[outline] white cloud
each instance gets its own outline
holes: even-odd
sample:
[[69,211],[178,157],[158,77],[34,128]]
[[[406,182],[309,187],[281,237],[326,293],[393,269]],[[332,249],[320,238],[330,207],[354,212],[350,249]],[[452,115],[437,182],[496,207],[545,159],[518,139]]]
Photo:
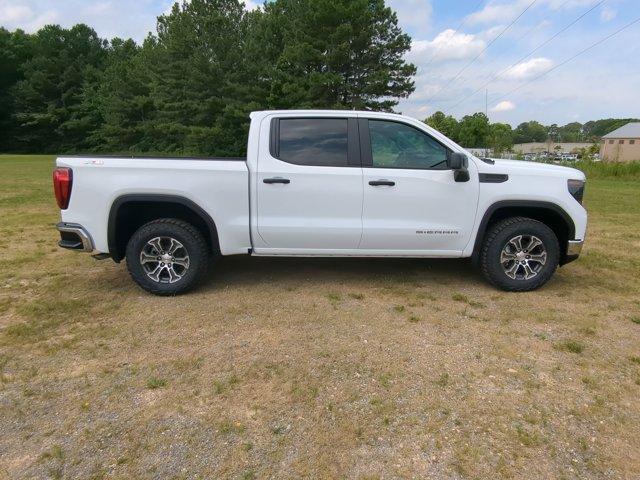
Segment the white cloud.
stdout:
[[[100,37],[108,39],[115,37],[132,38],[139,42],[156,29],[156,16],[169,13],[173,4],[178,0],[63,0],[0,0],[0,26],[11,30],[20,29],[33,33],[48,24],[59,24],[66,29],[78,23],[84,23],[95,29]],[[252,10],[261,6],[264,0],[244,0],[247,9]]]
[[56,12],[51,9],[47,9],[37,5],[29,5],[30,1],[6,0],[0,0],[0,26],[10,29],[21,29],[30,32],[36,31],[46,24],[53,23],[57,20],[58,16]]
[[517,107],[516,106],[513,102],[504,100],[500,102],[494,106],[491,110],[493,112],[504,112],[508,111],[513,110]]
[[429,62],[456,59],[456,60],[468,58],[475,56],[483,50],[485,46],[485,42],[474,35],[456,32],[452,29],[447,29],[436,36],[432,41],[424,40],[420,40],[412,42],[412,48],[410,56],[411,60],[417,62],[419,67],[420,61],[428,60]]
[[410,27],[414,27],[424,29],[430,25],[433,8],[432,10],[431,0],[388,0],[386,4],[397,13],[399,24],[403,26],[403,28]]
[[22,22],[30,20],[33,16],[33,11],[28,6],[24,5],[16,5],[12,3],[4,3],[4,2],[0,4],[0,23],[4,25],[18,22]]
[[466,23],[471,25],[492,23],[497,22],[502,22],[506,19],[514,18],[521,10],[522,12],[521,2],[513,2],[500,4],[495,2],[489,2],[484,8],[467,16],[465,20]]
[[553,61],[547,58],[539,57],[517,64],[506,71],[503,75],[506,78],[516,80],[524,80],[533,78],[549,70],[553,65]]
[[531,5],[531,9],[539,7],[546,6],[553,10],[561,9],[566,10],[578,7],[589,6],[595,4],[597,0],[540,0],[532,5],[532,0],[502,1],[493,0],[486,4],[482,9],[467,16],[465,21],[470,25],[479,24],[488,24],[513,20],[526,8]]
[[602,10],[600,16],[600,17],[603,22],[607,22],[613,20],[617,15],[617,11],[609,6],[605,6]]

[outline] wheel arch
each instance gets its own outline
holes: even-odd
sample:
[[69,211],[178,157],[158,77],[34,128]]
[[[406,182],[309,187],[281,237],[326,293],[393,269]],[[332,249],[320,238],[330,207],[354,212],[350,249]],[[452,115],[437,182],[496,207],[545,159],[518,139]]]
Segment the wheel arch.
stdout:
[[108,219],[107,237],[109,252],[113,260],[118,263],[124,258],[127,243],[135,231],[144,224],[159,218],[176,218],[192,224],[204,237],[212,253],[220,253],[219,239],[216,224],[207,212],[190,199],[180,196],[160,194],[127,194],[116,198],[111,206]]
[[486,210],[480,223],[476,235],[471,259],[477,264],[482,243],[489,227],[502,219],[514,216],[522,216],[534,219],[543,223],[553,230],[558,239],[560,246],[560,265],[567,263],[566,247],[567,241],[575,238],[575,225],[570,215],[561,207],[555,203],[540,201],[516,200],[507,200],[494,203]]

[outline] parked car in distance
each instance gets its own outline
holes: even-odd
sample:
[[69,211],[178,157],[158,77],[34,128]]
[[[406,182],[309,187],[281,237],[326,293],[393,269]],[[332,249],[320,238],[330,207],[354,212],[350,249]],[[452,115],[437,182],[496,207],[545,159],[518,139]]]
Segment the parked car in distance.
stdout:
[[560,156],[560,160],[565,161],[575,161],[578,159],[578,155],[577,154],[567,153],[562,153]]
[[166,158],[75,156],[59,156],[53,175],[55,194],[63,220],[58,224],[63,248],[93,253],[98,258],[111,257],[116,263],[125,260],[132,279],[147,291],[160,295],[175,295],[194,287],[202,278],[215,257],[230,255],[272,256],[472,258],[490,283],[507,291],[535,290],[549,280],[557,268],[577,258],[583,245],[588,217],[582,203],[585,174],[572,168],[520,161],[480,159],[418,120],[394,114],[372,112],[298,110],[252,112],[246,158]]

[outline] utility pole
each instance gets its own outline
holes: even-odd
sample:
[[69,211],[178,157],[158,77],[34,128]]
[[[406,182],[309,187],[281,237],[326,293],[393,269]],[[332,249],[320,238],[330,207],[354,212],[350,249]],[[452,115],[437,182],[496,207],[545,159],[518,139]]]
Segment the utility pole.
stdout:
[[[488,88],[486,88],[485,93],[485,114],[488,120]],[[485,157],[488,157],[488,145],[485,145]]]
[[488,87],[485,92],[485,114],[487,117],[488,119]]

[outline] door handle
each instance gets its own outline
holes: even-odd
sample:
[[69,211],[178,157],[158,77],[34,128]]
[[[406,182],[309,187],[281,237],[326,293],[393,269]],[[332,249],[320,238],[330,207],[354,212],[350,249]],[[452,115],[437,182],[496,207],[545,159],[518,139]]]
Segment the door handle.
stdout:
[[290,180],[285,178],[279,177],[275,177],[271,178],[266,178],[262,181],[266,184],[289,184]]
[[394,181],[384,180],[377,180],[373,181],[369,181],[369,185],[374,186],[395,186],[395,182]]

